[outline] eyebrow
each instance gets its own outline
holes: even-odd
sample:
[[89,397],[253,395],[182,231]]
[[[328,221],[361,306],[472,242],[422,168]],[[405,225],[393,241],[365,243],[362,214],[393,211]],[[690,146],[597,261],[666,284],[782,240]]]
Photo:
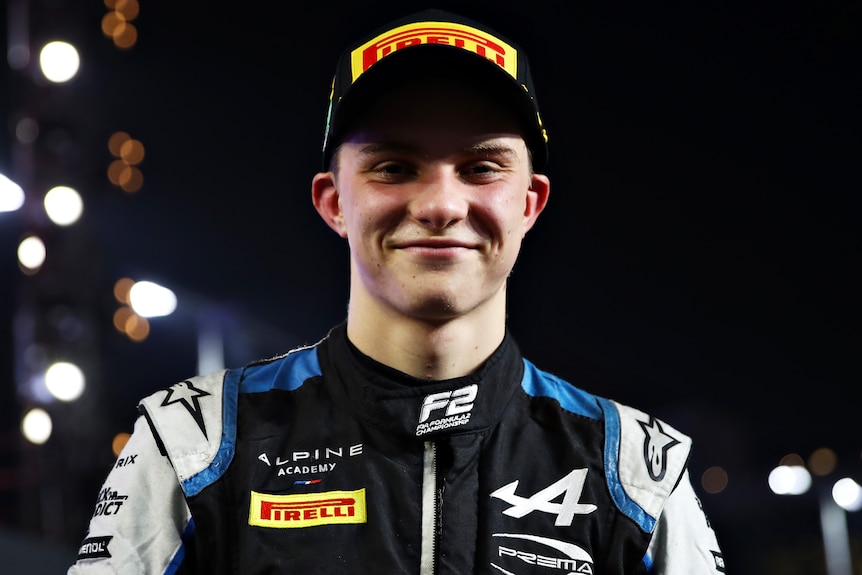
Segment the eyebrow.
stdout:
[[[495,156],[501,155],[506,157],[517,158],[518,154],[516,150],[510,146],[491,142],[480,142],[476,144],[467,146],[461,149],[461,153],[466,155]],[[406,143],[392,142],[384,142],[382,143],[373,143],[365,145],[359,150],[359,154],[365,156],[371,156],[383,152],[422,153],[418,147]]]
[[468,154],[483,155],[502,155],[508,157],[516,158],[518,154],[516,150],[510,146],[497,143],[481,142],[465,148],[462,151]]
[[359,154],[365,156],[371,156],[383,152],[416,152],[418,148],[406,144],[390,142],[391,143],[374,143],[365,145],[359,150]]

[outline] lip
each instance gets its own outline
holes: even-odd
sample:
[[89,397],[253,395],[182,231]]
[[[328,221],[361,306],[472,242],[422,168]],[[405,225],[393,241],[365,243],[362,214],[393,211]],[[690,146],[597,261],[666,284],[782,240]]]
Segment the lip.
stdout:
[[422,257],[433,258],[453,258],[458,256],[469,250],[477,249],[475,245],[465,242],[449,239],[444,239],[431,239],[415,240],[401,243],[397,243],[392,247],[399,250]]

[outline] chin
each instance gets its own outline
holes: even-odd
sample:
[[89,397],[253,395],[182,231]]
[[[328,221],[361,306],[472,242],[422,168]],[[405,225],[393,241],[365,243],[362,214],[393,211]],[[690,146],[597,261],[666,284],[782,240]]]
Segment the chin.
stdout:
[[420,299],[411,301],[407,306],[408,314],[419,319],[430,321],[445,321],[456,318],[464,313],[464,308],[463,303],[450,294],[443,295],[438,293],[433,297],[428,297],[426,293],[426,296]]

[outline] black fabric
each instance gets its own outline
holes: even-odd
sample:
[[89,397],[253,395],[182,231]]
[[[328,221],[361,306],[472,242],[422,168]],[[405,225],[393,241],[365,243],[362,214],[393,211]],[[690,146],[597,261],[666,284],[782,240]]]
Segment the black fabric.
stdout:
[[[260,573],[370,574],[419,573],[422,545],[422,508],[423,456],[426,443],[433,442],[438,451],[437,490],[439,509],[435,547],[435,575],[512,573],[542,575],[553,573],[589,572],[613,575],[644,573],[643,558],[650,537],[615,507],[608,491],[603,458],[604,422],[565,411],[554,399],[529,397],[521,387],[525,365],[510,335],[483,367],[470,376],[439,382],[424,382],[391,370],[351,349],[343,325],[333,330],[317,349],[322,375],[308,379],[297,389],[240,394],[235,455],[226,474],[188,501],[196,523],[194,572],[211,574]],[[286,528],[249,526],[250,492],[279,495],[306,494],[311,498],[365,489],[368,516],[367,523]],[[421,406],[429,394],[461,389],[472,384],[479,386],[468,422],[421,436],[416,435]],[[595,503],[596,509],[558,527],[559,504],[569,492],[565,487],[543,504],[541,491],[581,469],[585,475],[579,502]],[[576,560],[549,545],[546,541],[567,542],[587,552],[610,550],[609,555],[593,556],[591,562]],[[529,509],[519,516],[505,513],[521,503]],[[510,496],[491,496],[506,485],[512,487]]]

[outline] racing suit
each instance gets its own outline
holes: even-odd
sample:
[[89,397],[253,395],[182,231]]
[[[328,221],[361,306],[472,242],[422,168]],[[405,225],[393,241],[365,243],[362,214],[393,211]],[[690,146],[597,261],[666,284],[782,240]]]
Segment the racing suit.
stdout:
[[348,341],[343,323],[318,343],[269,360],[180,382],[142,400],[134,432],[106,479],[77,560],[67,574],[343,574],[628,574],[703,575],[725,572],[720,548],[691,484],[686,467],[691,440],[667,424],[640,411],[588,393],[534,366],[522,357],[510,333],[478,372],[448,381],[425,381],[405,375],[364,356]]

